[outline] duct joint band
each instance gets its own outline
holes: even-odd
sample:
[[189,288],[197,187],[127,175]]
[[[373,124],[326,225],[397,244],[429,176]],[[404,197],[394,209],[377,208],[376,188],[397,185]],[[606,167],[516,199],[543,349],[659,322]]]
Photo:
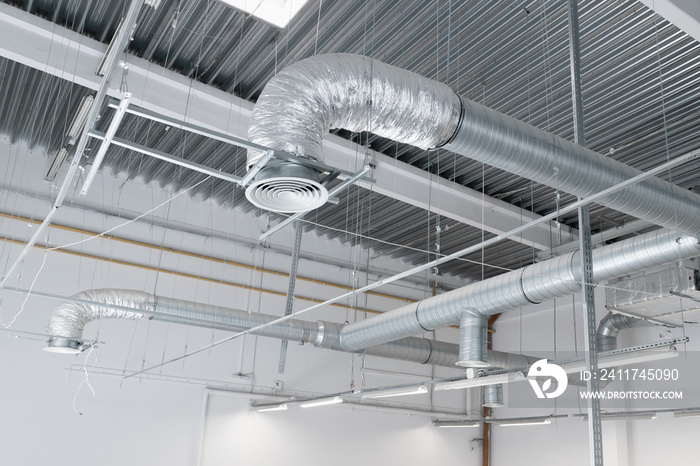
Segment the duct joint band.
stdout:
[[435,329],[427,328],[420,322],[419,313],[419,309],[422,303],[423,302],[419,302],[415,307],[415,317],[416,321],[421,328],[425,331],[431,331]]
[[428,345],[428,354],[426,358],[421,364],[427,364],[431,359],[433,351],[433,345],[430,339],[424,339],[427,341]]
[[[461,127],[466,114],[465,104],[462,96],[456,93],[455,95],[459,101],[460,107],[459,115],[456,127],[454,132],[445,142],[438,145],[432,150],[436,149],[441,148],[453,142],[459,132],[459,128]],[[700,235],[698,240],[700,245]]]
[[520,290],[525,299],[532,304],[539,304],[543,301],[534,300],[529,297],[525,290],[524,282],[524,278],[525,272],[528,268],[533,266],[529,266],[523,267],[520,272],[519,280],[519,284]]

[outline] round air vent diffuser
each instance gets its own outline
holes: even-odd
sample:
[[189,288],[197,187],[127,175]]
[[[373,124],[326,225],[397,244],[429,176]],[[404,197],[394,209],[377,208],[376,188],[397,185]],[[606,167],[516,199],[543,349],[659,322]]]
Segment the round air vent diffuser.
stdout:
[[262,209],[283,213],[292,213],[308,211],[322,206],[328,199],[328,190],[318,182],[318,173],[314,170],[300,165],[286,163],[263,168],[246,190],[246,196],[251,203]]

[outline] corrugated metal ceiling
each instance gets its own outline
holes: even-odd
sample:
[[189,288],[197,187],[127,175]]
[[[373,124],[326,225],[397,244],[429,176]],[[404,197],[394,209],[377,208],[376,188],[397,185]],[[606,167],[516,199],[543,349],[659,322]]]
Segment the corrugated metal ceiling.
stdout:
[[[211,0],[163,1],[158,9],[143,8],[130,52],[213,86],[254,101],[276,70],[315,53],[343,52],[360,53],[447,83],[462,95],[571,140],[572,132],[566,3],[559,1],[376,1],[311,0],[283,31]],[[608,0],[580,2],[584,105],[588,146],[644,170],[696,147],[700,129],[700,44],[637,2]],[[426,250],[435,251],[437,217],[421,210],[365,190],[351,189],[337,206],[327,205],[310,215],[308,228],[346,242],[358,241],[376,254],[399,256],[415,264],[426,260]],[[25,140],[52,153],[61,146],[65,128],[86,90],[5,60],[0,61],[0,131],[16,140]],[[555,208],[554,190],[441,150],[429,153],[379,138],[340,132],[343,136],[369,142],[372,148],[464,185],[537,213],[547,213]],[[241,175],[246,155],[228,146],[128,116],[118,132],[123,138]],[[7,2],[107,43],[127,2],[120,0],[27,0]],[[201,181],[201,176],[118,148],[110,149],[105,164],[112,171],[179,188]],[[444,266],[441,272],[475,279],[500,273],[501,268],[516,268],[532,260],[532,250],[511,241],[486,251],[483,260],[495,268],[462,261]],[[481,230],[441,219],[440,252],[448,252],[482,240]],[[250,209],[241,191],[217,180],[200,185],[197,194],[229,206]],[[689,189],[700,183],[700,163],[672,171],[672,181]],[[623,214],[595,206],[592,210],[594,228],[605,228],[628,218]],[[575,227],[575,216],[563,220]],[[468,258],[480,262],[481,253]]]

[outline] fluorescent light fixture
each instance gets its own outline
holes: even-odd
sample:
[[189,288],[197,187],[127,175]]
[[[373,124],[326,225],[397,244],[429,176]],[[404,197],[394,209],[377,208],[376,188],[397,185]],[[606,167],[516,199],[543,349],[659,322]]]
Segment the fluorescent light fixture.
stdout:
[[83,184],[80,194],[84,196],[86,195],[97,173],[100,168],[105,155],[113,139],[126,112],[131,97],[131,93],[125,91],[123,98],[118,106],[107,130],[89,171]]
[[74,145],[82,133],[84,127],[89,113],[92,107],[95,98],[91,95],[88,95],[83,97],[79,106],[78,111],[74,117],[70,126],[67,134],[69,138],[68,143],[70,145]]
[[279,404],[281,405],[271,406],[253,406],[252,405],[251,410],[259,412],[263,412],[282,411],[287,410],[288,408],[286,404]]
[[58,150],[58,152],[54,158],[48,171],[46,175],[45,180],[49,181],[53,181],[56,177],[62,165],[68,157],[68,150],[64,147]]
[[308,408],[329,405],[343,403],[343,398],[340,396],[336,396],[334,397],[321,399],[309,401],[300,403],[300,408]]
[[280,28],[286,27],[289,22],[309,0],[219,0],[224,3],[264,21]]
[[424,385],[420,385],[422,386],[387,390],[380,390],[362,393],[362,399],[373,399],[399,396],[419,394],[423,394],[428,393],[428,388]]
[[440,428],[462,428],[475,427],[479,427],[479,422],[475,421],[433,421],[433,426]]
[[677,411],[673,413],[673,417],[675,418],[680,417],[691,417],[700,416],[700,410],[689,410],[687,411]]
[[488,422],[495,423],[501,427],[516,426],[542,425],[551,424],[551,419],[547,418],[524,418],[521,419],[504,420],[504,422],[499,422],[495,420]]
[[[677,357],[678,353],[676,349],[672,347],[667,348],[637,351],[631,352],[600,356],[598,366],[601,369],[641,363]],[[527,380],[522,372],[515,372],[491,376],[479,377],[449,382],[443,382],[434,385],[436,391],[477,387],[501,383],[507,383]],[[566,373],[579,373],[586,370],[587,367],[585,361],[580,361],[560,365]]]
[[484,386],[501,383],[505,383],[523,380],[525,380],[525,375],[521,372],[510,373],[500,374],[492,376],[480,377],[449,382],[444,382],[436,384],[434,389],[437,391],[470,388]]
[[[633,414],[635,413],[623,413],[619,414],[601,414],[601,420],[634,420],[653,419],[657,419],[657,414],[655,413]],[[584,421],[588,421],[588,415],[581,416]]]

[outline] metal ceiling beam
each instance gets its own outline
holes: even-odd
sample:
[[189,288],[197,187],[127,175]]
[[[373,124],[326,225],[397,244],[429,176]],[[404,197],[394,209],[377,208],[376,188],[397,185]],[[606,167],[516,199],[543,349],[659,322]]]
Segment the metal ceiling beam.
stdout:
[[[510,204],[433,175],[380,153],[369,151],[369,157],[373,159],[375,184],[361,182],[357,184],[381,194],[441,215],[446,218],[499,235],[541,217]],[[127,58],[129,88],[132,93],[131,104],[205,128],[246,139],[253,104],[237,97],[130,55]],[[94,90],[98,89],[101,79],[94,74],[108,46],[6,4],[0,2],[0,56]],[[362,167],[368,151],[363,147],[330,134],[324,142],[324,152],[327,164],[355,173]],[[544,251],[552,247],[552,227],[548,224],[541,224],[525,235],[509,238]],[[576,240],[575,232],[564,231],[562,243]],[[108,89],[108,94],[114,97],[121,96],[116,88]]]
[[[593,243],[601,243],[627,235],[635,233],[646,228],[655,227],[655,224],[639,219],[634,219],[621,225],[592,235],[592,239]],[[539,261],[548,259],[552,257],[557,256],[576,250],[580,247],[579,241],[574,241],[566,243],[554,247],[550,250],[537,252],[536,259]]]
[[695,39],[700,41],[700,6],[696,0],[639,0],[646,6],[656,13],[664,18]]

